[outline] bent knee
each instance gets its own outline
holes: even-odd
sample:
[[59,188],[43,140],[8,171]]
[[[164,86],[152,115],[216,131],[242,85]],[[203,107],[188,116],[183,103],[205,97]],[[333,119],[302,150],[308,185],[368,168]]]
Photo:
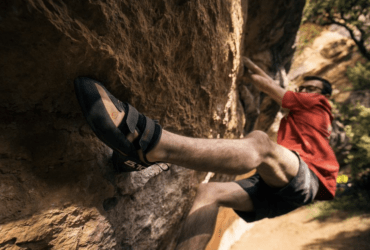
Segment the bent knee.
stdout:
[[199,185],[196,199],[197,205],[215,205],[219,207],[221,206],[233,208],[242,211],[246,211],[245,209],[249,209],[248,211],[253,211],[253,204],[249,195],[240,185],[235,182],[210,182],[212,183],[201,184]]
[[197,191],[196,200],[210,204],[210,203],[214,203],[218,205],[219,205],[223,198],[223,197],[227,191],[217,182],[213,182],[209,183],[201,183],[198,187]]
[[245,137],[248,138],[254,138],[254,139],[263,141],[270,140],[267,134],[264,132],[260,130],[255,130],[251,132]]
[[197,198],[200,198],[206,200],[216,200],[217,190],[217,184],[215,183],[202,183],[198,186],[197,191]]
[[267,157],[272,155],[275,151],[276,146],[277,144],[273,142],[265,132],[259,130],[255,130],[248,134],[246,138],[250,138],[254,140],[255,140],[255,148],[259,153],[262,157]]

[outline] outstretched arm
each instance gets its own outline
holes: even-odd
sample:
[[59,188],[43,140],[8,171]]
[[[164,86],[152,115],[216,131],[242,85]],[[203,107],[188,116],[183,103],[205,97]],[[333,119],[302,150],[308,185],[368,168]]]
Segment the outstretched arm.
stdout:
[[244,57],[243,60],[244,66],[248,68],[249,70],[250,71],[244,73],[245,76],[250,80],[251,80],[255,87],[256,87],[261,91],[267,94],[281,106],[283,97],[286,92],[287,91],[275,83],[273,79],[267,75],[264,71],[255,64],[248,58]]

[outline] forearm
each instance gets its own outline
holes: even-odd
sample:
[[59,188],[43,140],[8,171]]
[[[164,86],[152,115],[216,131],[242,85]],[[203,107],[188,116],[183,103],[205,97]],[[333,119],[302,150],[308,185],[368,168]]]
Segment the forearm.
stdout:
[[247,69],[247,70],[244,75],[247,79],[251,80],[254,85],[255,86],[261,91],[262,91],[268,95],[274,100],[281,106],[283,97],[287,91],[274,82],[274,80],[270,77],[260,68],[249,59],[247,58],[243,58],[243,61],[244,65]]
[[285,94],[286,92],[287,91],[278,85],[269,77],[259,78],[261,77],[252,76],[254,86],[261,91],[265,93],[269,96],[281,106],[283,97]]

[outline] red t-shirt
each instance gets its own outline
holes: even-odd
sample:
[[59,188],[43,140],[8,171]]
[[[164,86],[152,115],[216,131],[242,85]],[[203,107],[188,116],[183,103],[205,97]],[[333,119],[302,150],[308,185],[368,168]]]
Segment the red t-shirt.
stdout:
[[332,149],[329,144],[329,140],[331,124],[333,117],[331,113],[331,107],[327,99],[322,94],[306,93],[298,93],[287,91],[282,100],[282,107],[290,110],[288,115],[282,119],[278,132],[277,143],[291,150],[296,151],[307,164],[310,169],[315,173],[320,181],[320,187],[315,200],[326,200],[331,199],[335,196],[336,184],[336,180],[339,169],[339,165]]

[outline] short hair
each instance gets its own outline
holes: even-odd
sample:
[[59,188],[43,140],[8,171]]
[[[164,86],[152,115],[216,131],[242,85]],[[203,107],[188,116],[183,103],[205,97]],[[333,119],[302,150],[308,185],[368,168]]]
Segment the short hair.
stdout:
[[321,94],[326,95],[324,94],[329,94],[331,97],[332,91],[332,87],[331,83],[327,80],[323,78],[316,76],[305,76],[303,79],[304,81],[317,80],[322,82],[323,84],[323,91],[322,89]]

